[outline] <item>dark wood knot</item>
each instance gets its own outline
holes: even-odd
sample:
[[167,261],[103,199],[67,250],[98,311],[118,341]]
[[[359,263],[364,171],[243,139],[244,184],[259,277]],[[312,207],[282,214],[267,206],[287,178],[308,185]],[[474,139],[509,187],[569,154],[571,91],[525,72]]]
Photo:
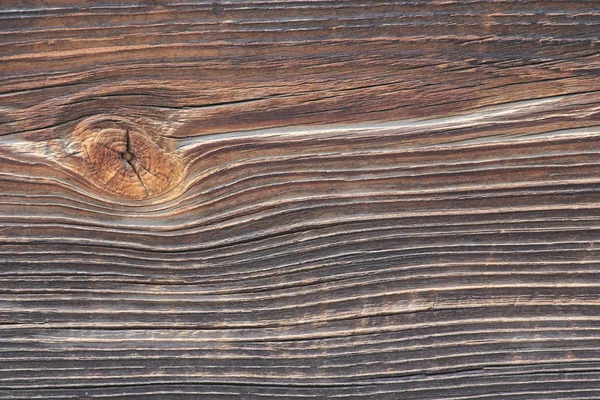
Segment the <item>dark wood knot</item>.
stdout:
[[71,147],[77,148],[76,157],[70,159],[78,166],[72,165],[78,173],[82,175],[95,186],[113,194],[130,199],[144,199],[156,197],[166,193],[182,181],[183,169],[181,161],[176,155],[174,143],[168,139],[148,132],[140,124],[124,118],[108,116],[99,116],[86,119],[77,125],[73,133]]

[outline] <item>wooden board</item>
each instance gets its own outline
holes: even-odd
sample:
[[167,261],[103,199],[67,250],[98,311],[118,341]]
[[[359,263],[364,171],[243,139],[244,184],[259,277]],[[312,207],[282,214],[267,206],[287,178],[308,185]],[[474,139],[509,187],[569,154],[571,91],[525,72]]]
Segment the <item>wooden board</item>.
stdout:
[[0,399],[599,399],[600,392],[600,4],[595,0],[275,1],[168,1],[4,0],[0,3]]

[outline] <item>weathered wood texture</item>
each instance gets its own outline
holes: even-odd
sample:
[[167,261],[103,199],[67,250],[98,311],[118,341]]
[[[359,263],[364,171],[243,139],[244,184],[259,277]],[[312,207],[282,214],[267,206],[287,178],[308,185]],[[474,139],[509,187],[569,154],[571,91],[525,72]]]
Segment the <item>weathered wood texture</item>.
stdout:
[[0,11],[0,399],[289,399],[293,398],[404,399],[599,399],[600,393],[600,15],[599,1],[502,0],[386,1],[251,1],[147,2],[66,0],[29,1],[3,0]]

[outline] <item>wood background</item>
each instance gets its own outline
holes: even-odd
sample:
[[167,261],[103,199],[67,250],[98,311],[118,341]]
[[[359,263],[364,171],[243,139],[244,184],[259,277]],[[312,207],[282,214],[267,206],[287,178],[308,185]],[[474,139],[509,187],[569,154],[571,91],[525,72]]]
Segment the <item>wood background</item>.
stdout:
[[600,391],[600,3],[594,0],[270,1],[181,1],[1,0],[0,5],[0,399],[19,399],[599,399]]

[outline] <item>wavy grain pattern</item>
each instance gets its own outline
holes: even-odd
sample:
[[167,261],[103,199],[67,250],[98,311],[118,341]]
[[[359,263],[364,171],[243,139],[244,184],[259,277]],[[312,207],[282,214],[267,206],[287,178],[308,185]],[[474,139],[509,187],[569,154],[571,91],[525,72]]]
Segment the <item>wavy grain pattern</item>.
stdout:
[[599,399],[600,389],[600,12],[597,1],[520,0],[418,1],[249,1],[147,2],[52,0],[43,2],[7,0],[0,3],[0,399],[521,399]]

